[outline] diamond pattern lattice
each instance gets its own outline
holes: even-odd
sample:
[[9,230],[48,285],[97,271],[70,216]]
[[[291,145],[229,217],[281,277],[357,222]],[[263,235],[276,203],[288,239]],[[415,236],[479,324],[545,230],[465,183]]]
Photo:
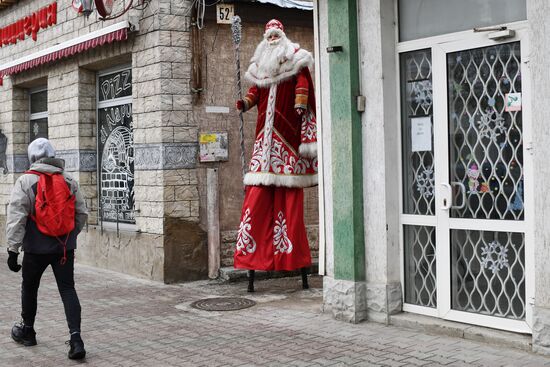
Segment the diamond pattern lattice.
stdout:
[[[469,188],[464,209],[452,209],[451,216],[455,218],[470,218],[520,220],[524,219],[523,196],[523,152],[522,111],[505,111],[505,98],[508,93],[521,93],[520,44],[516,42],[494,46],[451,53],[447,56],[450,145],[451,162],[450,169],[450,181],[462,182]],[[461,193],[456,191],[454,202],[462,202]]]
[[411,132],[411,119],[417,117],[432,116],[433,110],[432,79],[431,50],[420,50],[401,55],[402,89],[403,152],[404,194],[404,210],[406,214],[435,215],[434,186],[434,159],[433,149],[429,151],[412,151]]
[[513,319],[525,319],[525,247],[524,234],[520,233],[477,231],[471,230],[451,230],[452,277],[451,281],[452,291],[452,308],[457,310]]
[[435,240],[435,227],[419,226],[404,226],[405,232],[405,299],[406,303],[435,308],[437,304],[436,299],[436,262],[435,253],[436,249]]

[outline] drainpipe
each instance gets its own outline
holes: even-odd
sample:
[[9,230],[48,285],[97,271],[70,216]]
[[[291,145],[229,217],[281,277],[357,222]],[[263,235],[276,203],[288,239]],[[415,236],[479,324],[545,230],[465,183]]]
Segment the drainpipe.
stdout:
[[218,168],[207,168],[207,200],[208,242],[208,276],[211,280],[217,278],[219,274],[220,264],[220,234],[219,211],[218,173]]

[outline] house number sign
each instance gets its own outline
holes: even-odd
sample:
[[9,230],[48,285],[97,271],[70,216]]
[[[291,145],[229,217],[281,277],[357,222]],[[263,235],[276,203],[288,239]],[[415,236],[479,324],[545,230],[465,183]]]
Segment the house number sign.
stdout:
[[216,15],[217,13],[217,23],[222,24],[231,24],[233,16],[234,16],[234,5],[232,4],[217,4],[216,8],[217,10]]

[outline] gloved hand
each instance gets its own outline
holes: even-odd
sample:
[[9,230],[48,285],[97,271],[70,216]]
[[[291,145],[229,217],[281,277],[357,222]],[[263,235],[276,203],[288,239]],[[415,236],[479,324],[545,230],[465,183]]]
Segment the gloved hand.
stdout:
[[23,266],[19,265],[17,261],[18,257],[19,254],[8,250],[8,254],[9,256],[7,262],[9,269],[14,272],[18,272],[22,267]]
[[244,110],[245,104],[243,100],[238,100],[236,103],[236,108],[239,112],[243,112]]

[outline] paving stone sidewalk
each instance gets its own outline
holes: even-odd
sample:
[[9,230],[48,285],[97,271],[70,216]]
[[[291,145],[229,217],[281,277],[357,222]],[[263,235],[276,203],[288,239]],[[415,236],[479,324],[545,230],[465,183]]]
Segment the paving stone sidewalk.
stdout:
[[[466,340],[420,333],[407,329],[373,323],[349,324],[337,321],[320,312],[322,297],[320,277],[312,277],[312,290],[302,291],[299,278],[277,279],[257,282],[257,292],[252,295],[245,293],[246,283],[224,285],[206,281],[175,285],[165,285],[90,267],[77,266],[76,273],[77,288],[83,308],[83,336],[88,353],[84,365],[92,366],[349,366],[550,366],[549,358],[507,348],[500,348]],[[11,273],[5,264],[7,255],[1,254],[0,262],[0,366],[69,366],[82,364],[66,359],[67,347],[64,343],[68,338],[63,309],[50,268],[44,276],[39,294],[39,307],[36,325],[38,345],[34,347],[23,347],[12,341],[9,335],[12,324],[20,317],[20,274]],[[189,304],[198,299],[215,296],[244,296],[259,303],[250,309],[228,312],[210,312],[195,310]]]

